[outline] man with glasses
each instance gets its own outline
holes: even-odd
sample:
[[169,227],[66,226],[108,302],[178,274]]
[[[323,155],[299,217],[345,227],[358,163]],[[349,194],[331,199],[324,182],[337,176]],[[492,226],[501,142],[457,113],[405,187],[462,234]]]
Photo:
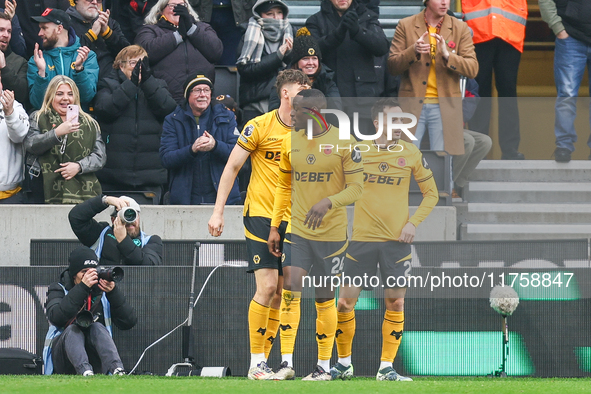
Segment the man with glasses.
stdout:
[[100,69],[99,78],[102,79],[106,76],[111,73],[113,62],[119,52],[130,44],[123,34],[119,23],[110,17],[110,10],[102,11],[102,6],[103,0],[74,0],[74,5],[69,7],[66,12],[71,18],[71,25],[80,39],[81,45],[88,47],[96,53]]
[[[165,118],[160,147],[160,157],[163,165],[169,172],[170,204],[187,205],[214,204],[216,200],[217,188],[223,171],[229,156],[237,141],[239,134],[234,114],[221,104],[211,105],[213,82],[200,72],[188,79],[184,88],[185,103],[179,106]],[[234,180],[227,203],[232,205],[241,203],[237,180]]]

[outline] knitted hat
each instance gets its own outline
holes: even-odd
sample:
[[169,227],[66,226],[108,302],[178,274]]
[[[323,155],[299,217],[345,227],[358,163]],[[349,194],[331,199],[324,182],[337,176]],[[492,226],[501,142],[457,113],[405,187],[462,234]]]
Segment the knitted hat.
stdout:
[[69,273],[72,280],[73,281],[76,274],[86,268],[95,268],[99,265],[97,257],[94,251],[87,247],[79,247],[70,253],[69,260]]
[[322,57],[320,47],[318,43],[310,34],[307,28],[303,27],[297,31],[296,36],[293,43],[293,47],[291,55],[291,63],[295,64],[304,57],[311,56],[317,56],[320,63],[322,61]]
[[202,74],[197,73],[196,75],[191,76],[186,80],[185,85],[184,96],[188,101],[189,94],[192,89],[197,85],[204,84],[208,85],[212,90],[213,88],[213,84],[211,80],[209,78]]

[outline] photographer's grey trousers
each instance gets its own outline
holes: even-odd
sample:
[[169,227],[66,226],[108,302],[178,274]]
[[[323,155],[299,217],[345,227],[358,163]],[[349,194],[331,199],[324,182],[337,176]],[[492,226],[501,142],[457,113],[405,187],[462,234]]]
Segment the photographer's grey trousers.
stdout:
[[107,329],[103,324],[94,322],[88,329],[83,330],[73,323],[65,329],[63,333],[56,338],[52,348],[52,356],[54,367],[54,373],[59,374],[82,374],[88,370],[105,374],[112,372],[117,368],[124,368],[116,347]]

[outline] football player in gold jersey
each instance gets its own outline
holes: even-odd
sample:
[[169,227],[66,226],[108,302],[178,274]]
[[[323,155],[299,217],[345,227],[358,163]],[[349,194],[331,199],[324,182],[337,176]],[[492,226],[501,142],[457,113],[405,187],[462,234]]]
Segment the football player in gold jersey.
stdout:
[[332,380],[329,372],[337,321],[337,315],[333,289],[324,281],[339,273],[342,267],[347,241],[347,216],[346,207],[361,197],[363,185],[363,170],[361,153],[355,150],[325,148],[339,144],[354,147],[354,139],[339,141],[339,129],[325,122],[312,123],[311,137],[304,131],[311,114],[315,116],[327,105],[325,95],[319,90],[313,89],[299,92],[293,101],[292,114],[294,130],[290,138],[284,140],[281,149],[280,174],[275,197],[273,215],[269,237],[269,250],[277,256],[281,255],[279,225],[291,201],[291,221],[286,236],[288,240],[284,245],[285,257],[283,263],[284,280],[283,301],[281,305],[280,327],[282,362],[280,368],[271,379],[280,380],[293,378],[293,351],[300,318],[300,303],[304,277],[310,274],[321,280],[315,286],[317,318],[316,323],[316,337],[318,345],[318,362],[313,372],[302,380]]
[[[273,201],[279,169],[280,148],[284,138],[289,137],[291,130],[291,100],[299,91],[310,88],[310,82],[303,72],[296,70],[286,70],[278,74],[276,85],[281,101],[280,108],[255,118],[244,127],[236,145],[231,153],[220,180],[215,207],[208,224],[210,235],[217,237],[222,234],[224,226],[223,212],[226,201],[236,176],[246,160],[250,155],[252,166],[252,172],[244,206],[243,214],[249,262],[248,272],[255,272],[256,292],[249,306],[249,331],[251,358],[248,378],[255,380],[266,380],[274,373],[267,365],[267,359],[279,326],[279,309],[281,302],[282,279],[281,259],[269,253],[266,242],[269,233],[273,208]],[[284,233],[289,217],[288,210],[280,227]]]
[[[395,129],[389,142],[385,132],[375,141],[366,141],[368,149],[363,151],[364,179],[364,193],[355,206],[352,240],[347,250],[338,303],[338,325],[336,338],[339,360],[331,369],[332,378],[349,379],[353,374],[353,367],[351,363],[352,345],[356,325],[354,307],[362,289],[347,282],[346,276],[350,278],[376,275],[378,262],[381,270],[386,308],[382,329],[382,347],[381,362],[376,378],[382,380],[409,381],[413,379],[397,374],[392,365],[402,338],[404,319],[404,299],[407,287],[397,287],[397,282],[405,286],[405,281],[396,282],[395,278],[408,276],[411,268],[411,244],[414,240],[416,227],[425,219],[438,202],[438,190],[431,171],[421,153],[413,144],[400,140],[401,130]],[[372,117],[376,130],[380,130],[380,119],[385,130],[389,113],[403,112],[396,100],[391,98],[377,100],[372,109]],[[411,174],[417,182],[423,195],[423,200],[414,215],[409,219],[408,197]],[[394,118],[394,122],[403,123],[398,119]]]

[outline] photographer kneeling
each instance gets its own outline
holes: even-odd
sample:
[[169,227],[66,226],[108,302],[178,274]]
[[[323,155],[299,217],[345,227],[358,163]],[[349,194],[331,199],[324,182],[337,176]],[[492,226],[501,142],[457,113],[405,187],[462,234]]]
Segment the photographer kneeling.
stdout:
[[[126,196],[116,197],[103,195],[88,200],[75,206],[69,213],[69,219],[72,230],[82,244],[94,250],[102,265],[162,265],[162,239],[157,235],[146,235],[140,228],[140,207],[134,199]],[[93,217],[110,206],[114,206],[111,216],[111,227],[108,223],[95,221]]]
[[104,374],[125,375],[124,368],[112,337],[112,322],[121,330],[128,330],[135,326],[137,319],[134,308],[128,304],[122,291],[115,283],[116,278],[96,273],[99,266],[94,250],[80,246],[69,255],[69,268],[62,272],[59,282],[52,283],[49,287],[45,307],[50,326],[46,337],[43,355],[45,366],[45,374],[79,374],[85,376],[94,375],[94,370]]

